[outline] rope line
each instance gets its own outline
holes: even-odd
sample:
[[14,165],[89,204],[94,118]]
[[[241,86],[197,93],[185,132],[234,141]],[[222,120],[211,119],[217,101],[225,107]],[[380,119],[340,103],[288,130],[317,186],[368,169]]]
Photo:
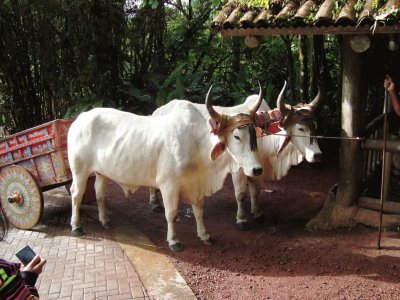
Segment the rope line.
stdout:
[[364,138],[362,137],[345,137],[331,136],[313,135],[306,135],[308,136],[300,135],[294,135],[274,133],[263,133],[263,136],[275,135],[279,136],[290,137],[312,138],[321,139],[329,139],[348,140],[364,140]]

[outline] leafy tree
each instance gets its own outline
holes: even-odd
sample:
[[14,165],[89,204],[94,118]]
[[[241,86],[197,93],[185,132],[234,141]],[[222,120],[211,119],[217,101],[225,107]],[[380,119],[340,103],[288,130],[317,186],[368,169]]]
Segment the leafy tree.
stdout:
[[[262,83],[269,105],[274,108],[276,99],[285,79],[290,82],[287,97],[288,103],[297,103],[313,97],[317,91],[317,82],[323,82],[328,98],[322,111],[323,117],[322,134],[338,128],[340,104],[341,76],[340,38],[333,36],[309,36],[263,37],[260,47],[252,49],[245,47],[242,38],[224,37],[210,33],[209,24],[224,2],[217,0],[145,0],[79,0],[75,1],[57,0],[30,1],[25,0],[6,0],[0,6],[0,117],[15,132],[57,118],[72,117],[95,106],[109,106],[141,114],[149,114],[157,107],[175,98],[183,98],[195,102],[203,102],[209,86],[215,82],[214,99],[218,105],[231,105],[243,102],[247,95],[258,92],[258,80]],[[381,101],[375,100],[382,96],[380,79],[371,82],[367,109],[369,120],[380,111]],[[249,5],[274,5],[276,0],[262,1],[243,1]],[[366,59],[370,65],[374,59]]]
[[90,99],[96,98],[97,106],[114,99],[117,92],[116,87],[119,80],[122,34],[124,30],[124,20],[123,1],[108,1],[83,0],[79,1],[51,0],[38,1],[16,0],[14,1],[4,1],[0,8],[0,88],[3,109],[11,113],[10,125],[14,132],[57,118],[63,117],[68,107],[80,101],[84,104]]

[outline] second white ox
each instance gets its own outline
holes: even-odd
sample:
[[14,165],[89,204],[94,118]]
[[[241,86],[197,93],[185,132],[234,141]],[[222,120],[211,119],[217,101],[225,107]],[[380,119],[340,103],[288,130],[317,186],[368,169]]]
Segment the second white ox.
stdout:
[[211,87],[206,99],[207,112],[220,124],[216,135],[210,135],[205,124],[206,119],[191,102],[184,101],[180,107],[162,116],[140,116],[112,109],[98,108],[81,114],[70,127],[68,134],[68,157],[73,179],[71,188],[72,206],[71,226],[73,235],[82,235],[79,212],[88,177],[94,172],[96,176],[95,188],[99,209],[99,219],[106,228],[110,222],[105,209],[104,197],[108,179],[115,181],[121,186],[126,195],[137,190],[141,185],[160,189],[163,199],[168,229],[167,240],[172,251],[180,251],[184,249],[175,235],[175,219],[177,215],[179,198],[191,205],[195,216],[198,236],[206,244],[210,243],[210,236],[206,230],[203,219],[204,203],[204,196],[208,196],[222,188],[225,179],[232,169],[242,168],[247,176],[256,176],[262,174],[262,168],[256,154],[257,146],[252,115],[256,112],[262,101],[262,90],[255,104],[239,114],[225,115],[214,110],[211,103]]
[[[277,99],[277,107],[281,114],[280,129],[282,130],[275,135],[267,135],[257,139],[258,145],[258,155],[263,168],[263,175],[255,178],[247,177],[242,169],[237,170],[232,170],[232,178],[237,202],[238,206],[236,218],[236,222],[239,229],[244,230],[248,229],[248,221],[244,206],[248,186],[250,192],[251,202],[251,212],[255,218],[263,218],[263,212],[260,207],[258,199],[260,192],[260,187],[263,181],[272,181],[279,180],[286,176],[291,167],[300,163],[305,159],[311,163],[319,162],[322,158],[322,154],[315,136],[316,130],[316,112],[321,103],[321,92],[308,104],[299,104],[295,106],[286,105],[284,101],[284,94],[286,86],[286,82]],[[243,110],[247,106],[251,106],[258,99],[258,95],[253,95],[248,97],[243,104],[232,107],[216,107],[219,111],[231,114]],[[155,189],[150,189],[150,204],[153,210],[158,210],[161,205],[157,197]],[[160,110],[155,112],[157,114],[162,114],[181,106],[180,100],[174,100]],[[271,110],[265,101],[263,101],[259,108],[259,112],[267,112]],[[206,107],[202,104],[195,104],[206,118],[207,112]]]

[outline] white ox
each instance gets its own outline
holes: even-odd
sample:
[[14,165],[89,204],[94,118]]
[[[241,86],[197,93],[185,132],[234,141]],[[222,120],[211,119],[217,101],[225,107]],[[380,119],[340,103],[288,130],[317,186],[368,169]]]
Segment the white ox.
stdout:
[[[281,131],[275,135],[267,135],[257,139],[259,158],[263,167],[263,175],[255,178],[247,177],[242,169],[237,170],[232,170],[232,178],[237,202],[238,206],[236,218],[236,222],[239,229],[244,230],[248,229],[248,222],[247,215],[244,208],[244,202],[247,192],[247,186],[249,187],[251,202],[251,212],[255,218],[263,218],[263,213],[258,201],[260,191],[260,187],[263,181],[271,181],[279,180],[286,176],[291,167],[300,163],[305,159],[310,163],[319,162],[322,156],[319,146],[315,137],[316,127],[315,113],[321,101],[321,92],[308,104],[299,104],[293,107],[284,104],[284,93],[286,86],[286,82],[277,100],[277,106],[280,110],[282,115],[282,120],[280,124]],[[233,107],[216,107],[219,111],[231,114],[242,110],[246,107],[252,105],[258,99],[258,95],[253,95],[248,97],[244,103]],[[150,204],[153,210],[160,210],[161,205],[156,195],[156,189],[150,189]],[[169,103],[170,108],[166,105],[160,113],[165,113],[169,110],[179,107],[179,100],[175,100]],[[257,111],[262,112],[266,112],[271,110],[264,100]],[[207,110],[203,104],[195,104],[205,117]]]
[[73,179],[71,188],[72,206],[71,226],[73,235],[82,235],[79,212],[88,177],[95,171],[96,177],[95,187],[99,210],[99,219],[104,227],[109,227],[109,219],[105,210],[104,195],[109,178],[119,184],[127,195],[142,186],[157,188],[161,190],[168,228],[167,241],[172,251],[180,251],[184,249],[176,237],[175,228],[175,220],[177,215],[179,198],[191,205],[195,216],[198,236],[206,245],[211,243],[210,236],[207,232],[203,222],[204,196],[208,196],[222,188],[225,179],[232,169],[242,168],[247,176],[257,176],[263,172],[256,153],[257,145],[252,115],[256,112],[262,101],[262,90],[255,105],[240,114],[227,115],[216,112],[211,104],[211,87],[206,98],[206,105],[212,118],[219,122],[224,119],[216,135],[211,135],[208,131],[205,118],[191,102],[184,101],[180,107],[162,116],[141,116],[108,108],[97,108],[81,114],[71,126],[68,133],[68,157]]

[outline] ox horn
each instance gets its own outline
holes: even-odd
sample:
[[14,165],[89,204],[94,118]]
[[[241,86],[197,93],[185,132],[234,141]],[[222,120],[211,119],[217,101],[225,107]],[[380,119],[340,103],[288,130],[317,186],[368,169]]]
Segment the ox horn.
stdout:
[[286,88],[287,82],[285,79],[284,84],[284,85],[277,99],[277,107],[280,111],[282,115],[286,115],[287,111],[287,107],[286,109],[284,98],[285,98],[284,93]]
[[259,87],[259,97],[257,101],[250,110],[250,114],[251,116],[255,115],[255,114],[259,108],[261,104],[264,97],[264,94],[260,81],[258,81]]
[[308,104],[311,108],[311,110],[317,110],[321,104],[322,102],[322,87],[321,89],[318,85],[318,92],[315,98]]
[[213,87],[213,85],[212,84],[207,94],[205,103],[208,111],[212,119],[213,119],[219,122],[221,118],[221,114],[214,110],[213,106],[212,105],[211,94]]

